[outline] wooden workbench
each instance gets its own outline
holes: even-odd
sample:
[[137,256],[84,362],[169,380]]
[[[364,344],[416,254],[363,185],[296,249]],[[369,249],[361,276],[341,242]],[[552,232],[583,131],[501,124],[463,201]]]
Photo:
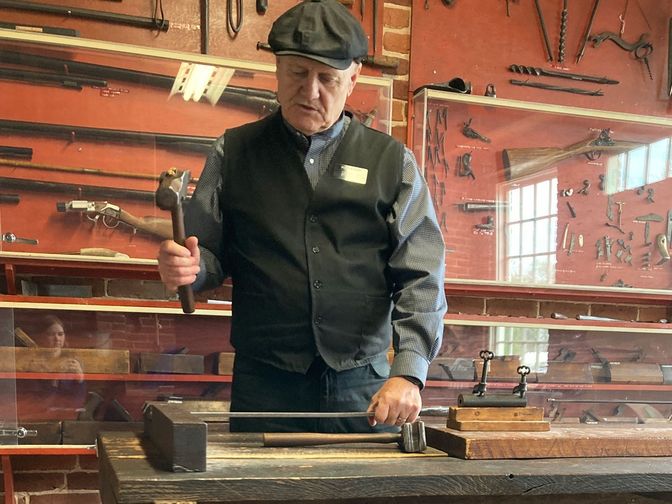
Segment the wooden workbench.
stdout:
[[221,441],[221,435],[209,436],[207,472],[198,473],[173,473],[163,470],[157,450],[137,433],[102,433],[99,440],[101,495],[104,504],[204,503],[259,502],[291,502],[372,504],[376,503],[411,504],[448,502],[457,504],[477,502],[481,504],[510,504],[524,502],[562,504],[580,502],[595,504],[651,504],[672,501],[672,457],[565,458],[526,460],[461,460],[432,449],[423,454],[403,454],[393,445],[342,445],[338,447],[286,448],[262,448],[246,442],[234,443]]

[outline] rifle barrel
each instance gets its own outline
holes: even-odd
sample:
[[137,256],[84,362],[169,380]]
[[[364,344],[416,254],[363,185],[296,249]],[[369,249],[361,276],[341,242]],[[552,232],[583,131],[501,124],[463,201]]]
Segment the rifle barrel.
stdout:
[[155,196],[155,192],[130,189],[64,183],[58,182],[52,182],[6,177],[0,177],[0,186],[4,189],[33,191],[53,193],[64,193],[73,195],[77,197],[86,197],[135,200],[154,202]]
[[0,7],[10,8],[11,9],[61,15],[67,17],[87,19],[120,24],[163,31],[167,31],[169,27],[169,20],[114,13],[74,7],[43,4],[30,2],[23,0],[0,0]]
[[215,139],[214,137],[195,136],[163,133],[120,130],[56,124],[42,123],[0,119],[0,130],[8,130],[30,134],[40,133],[45,135],[75,139],[124,142],[129,141],[148,144],[155,144],[164,148],[174,148],[178,150],[186,150],[207,153]]

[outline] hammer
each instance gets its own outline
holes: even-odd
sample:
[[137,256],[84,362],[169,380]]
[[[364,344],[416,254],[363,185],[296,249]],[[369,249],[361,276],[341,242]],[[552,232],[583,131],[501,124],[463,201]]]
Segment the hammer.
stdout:
[[[185,232],[182,203],[186,196],[190,174],[188,170],[180,171],[175,168],[172,168],[160,175],[158,188],[155,195],[155,200],[158,207],[163,210],[170,210],[173,230],[173,240],[180,245],[184,246],[186,237]],[[184,313],[193,313],[195,309],[193,291],[190,285],[186,285],[178,287],[178,293]]]
[[400,433],[351,433],[337,434],[315,433],[263,433],[263,445],[267,447],[289,447],[310,446],[330,444],[355,443],[397,443],[403,453],[417,453],[424,452],[427,447],[424,422],[417,421],[415,422],[402,424]]

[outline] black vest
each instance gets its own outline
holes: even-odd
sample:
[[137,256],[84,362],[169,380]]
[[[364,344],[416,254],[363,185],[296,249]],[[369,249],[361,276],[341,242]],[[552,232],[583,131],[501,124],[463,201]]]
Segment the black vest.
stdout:
[[[230,239],[227,245],[233,284],[232,342],[237,352],[290,371],[305,372],[318,352],[331,368],[342,370],[360,366],[386,353],[391,343],[391,281],[386,267],[394,245],[386,221],[400,189],[404,146],[387,135],[366,127],[353,119],[326,172],[313,191],[292,139],[277,113],[266,119],[227,131],[224,144],[222,208]],[[364,172],[347,166],[367,169],[365,184],[353,182],[352,172],[360,176]]]

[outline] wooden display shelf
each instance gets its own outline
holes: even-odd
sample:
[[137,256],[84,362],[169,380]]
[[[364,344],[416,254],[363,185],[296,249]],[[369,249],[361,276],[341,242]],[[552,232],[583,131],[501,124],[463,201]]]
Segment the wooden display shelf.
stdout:
[[198,375],[176,374],[140,374],[136,373],[122,374],[90,373],[82,375],[71,373],[43,373],[22,372],[18,373],[0,373],[0,379],[33,380],[67,380],[102,381],[137,382],[155,382],[159,381],[170,382],[190,382],[213,383],[224,383],[232,381],[232,375],[214,375],[210,374]]
[[0,455],[4,456],[25,455],[95,455],[97,454],[95,445],[4,445],[0,444]]
[[[572,390],[617,391],[656,392],[667,392],[672,391],[672,384],[635,384],[613,383],[528,383],[528,391],[559,390]],[[428,380],[425,387],[432,388],[447,388],[454,389],[471,390],[476,383],[472,381],[458,381]],[[511,382],[488,382],[487,389],[512,390],[517,383]]]

